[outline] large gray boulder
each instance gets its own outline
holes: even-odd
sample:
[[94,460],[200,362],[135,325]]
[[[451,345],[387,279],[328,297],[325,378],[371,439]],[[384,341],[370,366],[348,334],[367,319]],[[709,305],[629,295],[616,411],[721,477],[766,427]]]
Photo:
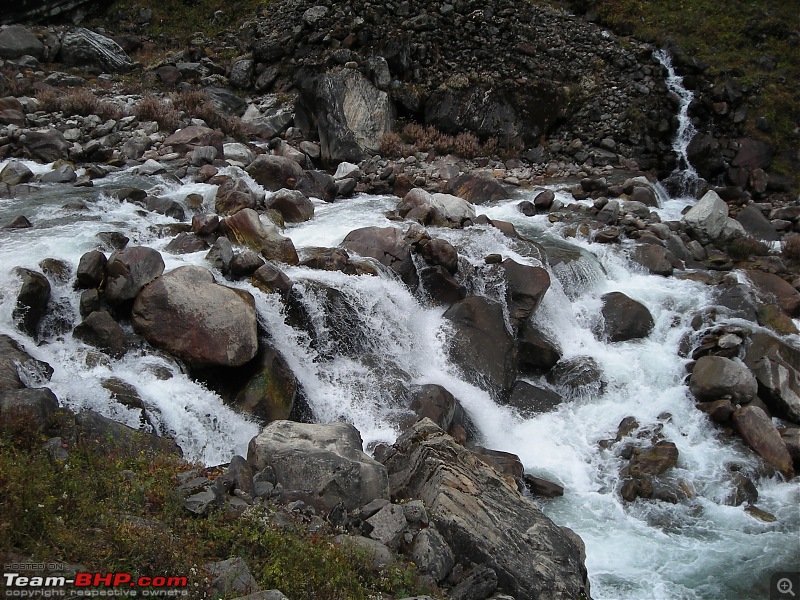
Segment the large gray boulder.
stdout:
[[0,59],[13,59],[28,55],[33,56],[39,60],[43,60],[46,50],[44,44],[29,30],[23,26],[13,25],[0,29]]
[[580,549],[570,534],[552,522],[504,476],[469,450],[457,443],[430,420],[424,419],[398,438],[397,442],[379,457],[388,470],[392,497],[395,501],[418,499],[424,502],[431,521],[455,553],[458,563],[468,561],[489,567],[496,572],[499,585],[505,592],[516,598],[532,598],[571,599],[589,596],[588,580]]
[[378,89],[358,71],[352,68],[301,80],[300,85],[301,96],[297,108],[308,117],[307,129],[320,139],[322,162],[331,165],[344,161],[356,163],[369,154],[377,152],[383,136],[392,131],[394,116],[393,106],[387,93]]
[[119,73],[129,71],[133,66],[131,59],[115,41],[107,37],[84,28],[77,28],[65,33],[62,39],[60,54],[61,60],[65,65],[77,67],[93,67],[109,73]]
[[392,227],[381,228],[377,227],[366,227],[351,231],[344,239],[341,246],[361,256],[373,258],[395,271],[406,284],[413,289],[418,285],[418,275],[411,254],[411,248],[403,233],[400,229]]
[[61,132],[55,128],[42,131],[27,131],[20,139],[23,146],[32,157],[46,163],[53,162],[61,158],[67,158],[71,144],[66,140]]
[[696,238],[702,243],[706,243],[720,237],[728,221],[728,206],[716,192],[710,190],[684,215],[684,222]]
[[305,176],[304,171],[297,162],[287,157],[270,155],[258,155],[246,169],[249,175],[260,185],[269,191],[275,191],[285,188],[294,190]]
[[273,421],[249,442],[247,460],[257,472],[271,466],[277,483],[282,486],[284,493],[303,498],[308,502],[327,512],[342,502],[345,510],[354,510],[378,498],[389,499],[388,475],[385,467],[363,452],[361,435],[352,425],[344,423],[320,424],[306,424],[287,421]]
[[494,177],[469,173],[465,173],[452,179],[450,179],[445,187],[446,192],[466,200],[474,204],[480,204],[509,199],[510,195]]
[[250,293],[216,284],[212,274],[202,267],[186,266],[177,268],[154,281],[137,296],[132,309],[132,323],[136,331],[152,344],[194,365],[240,366],[251,360],[258,350],[257,319],[254,301]]
[[800,350],[785,343],[777,338],[765,333],[759,332],[751,336],[744,362],[756,378],[759,396],[775,414],[800,425]]
[[493,392],[496,396],[501,397],[509,392],[516,378],[517,366],[517,354],[511,334],[507,331],[501,305],[478,296],[471,296],[454,304],[445,312],[444,317],[450,321],[452,329],[449,352],[451,358],[472,382]]
[[454,195],[441,193],[431,194],[429,204],[436,209],[449,221],[460,224],[467,220],[473,220],[476,216],[475,206],[466,199]]
[[745,365],[727,358],[716,356],[702,356],[696,363],[693,370],[689,386],[692,393],[698,401],[711,401],[719,399],[725,396],[730,396],[733,402],[746,403],[754,399],[758,391],[758,386],[755,377]]

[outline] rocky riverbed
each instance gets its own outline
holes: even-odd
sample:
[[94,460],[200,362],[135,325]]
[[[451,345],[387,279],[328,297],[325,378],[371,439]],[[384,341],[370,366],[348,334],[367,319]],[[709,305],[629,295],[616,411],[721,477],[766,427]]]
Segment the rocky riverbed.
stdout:
[[[186,510],[200,516],[217,509],[248,511],[265,502],[285,505],[313,524],[321,517],[381,562],[402,555],[451,598],[590,597],[586,557],[580,537],[542,514],[541,503],[566,491],[513,453],[484,447],[489,427],[464,386],[526,418],[606,396],[615,379],[592,354],[567,351],[541,315],[554,314],[553,299],[574,304],[605,272],[582,246],[623,257],[641,275],[679,280],[712,300],[664,326],[652,297],[609,290],[588,304],[592,339],[609,345],[635,343],[688,326],[673,351],[688,372],[678,394],[708,416],[725,444],[749,446],[746,468],[730,466],[722,506],[743,506],[762,519],[774,518],[757,507],[758,487],[792,479],[800,461],[800,354],[797,325],[800,314],[800,210],[786,178],[769,173],[768,148],[752,139],[696,141],[688,157],[703,178],[692,185],[697,197],[682,197],[657,181],[679,162],[671,142],[677,122],[663,67],[645,44],[621,45],[612,35],[560,11],[538,6],[452,4],[281,2],[237,33],[240,58],[220,64],[203,55],[204,40],[146,69],[129,56],[137,41],[73,27],[8,27],[0,30],[0,124],[2,240],[17,264],[4,264],[1,420],[21,411],[51,435],[51,445],[64,451],[92,433],[125,440],[129,430],[79,406],[81,394],[65,386],[62,400],[53,394],[64,367],[32,358],[65,342],[78,344],[81,367],[113,370],[133,356],[164,360],[141,377],[166,382],[186,375],[247,421],[215,457],[224,475],[213,480],[199,471],[180,483]],[[710,496],[687,477],[672,415],[665,411],[648,423],[628,416],[596,443],[596,453],[614,456],[613,496],[627,503],[690,504]],[[450,388],[386,360],[374,332],[401,321],[401,300],[441,317],[444,346],[423,349],[462,375]],[[177,432],[126,380],[107,376],[102,385],[124,423],[135,414],[153,447],[174,451],[169,435],[188,448],[192,434]],[[299,361],[311,350],[316,365],[347,358],[350,372],[376,384],[346,409],[324,405]],[[473,133],[480,147],[469,159],[402,137],[397,155],[379,154],[398,117],[425,123],[446,134]],[[357,210],[332,232],[300,245],[303,225],[373,198],[384,208]],[[366,441],[354,426],[313,421],[359,421],[361,407],[378,388],[384,429]],[[354,298],[346,286],[364,279],[377,282],[371,294],[398,302],[392,313]],[[81,242],[70,248],[47,247],[62,226]],[[59,404],[75,407],[67,426],[52,419]],[[492,137],[505,154],[480,153]],[[146,84],[133,94],[130,71]],[[500,253],[481,244],[498,235]],[[16,246],[33,248],[28,258],[10,251]],[[408,339],[423,325],[405,323]],[[245,458],[240,438],[252,439]],[[500,42],[513,53],[492,52]]]

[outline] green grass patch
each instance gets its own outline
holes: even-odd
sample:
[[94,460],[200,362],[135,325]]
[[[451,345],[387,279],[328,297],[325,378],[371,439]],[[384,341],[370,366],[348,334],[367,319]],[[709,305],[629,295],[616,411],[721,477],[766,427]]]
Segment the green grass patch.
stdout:
[[401,564],[377,571],[371,569],[369,556],[333,545],[331,530],[311,534],[300,524],[277,527],[270,516],[276,508],[262,504],[249,509],[243,517],[221,510],[204,519],[186,513],[176,492],[178,474],[194,467],[179,459],[142,452],[131,453],[111,452],[90,445],[71,449],[66,463],[55,462],[41,446],[42,434],[25,430],[24,422],[0,429],[0,555],[4,559],[11,553],[44,562],[79,563],[92,572],[125,571],[138,576],[187,576],[191,598],[210,598],[203,564],[242,555],[262,589],[279,589],[294,600],[359,600],[386,593],[398,597],[430,592],[419,584],[413,565]]

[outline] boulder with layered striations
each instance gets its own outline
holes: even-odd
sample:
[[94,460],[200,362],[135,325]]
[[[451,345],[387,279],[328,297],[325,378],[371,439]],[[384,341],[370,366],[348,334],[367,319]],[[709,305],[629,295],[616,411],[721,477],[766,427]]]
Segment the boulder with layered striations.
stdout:
[[381,454],[380,459],[387,468],[393,501],[420,499],[425,503],[431,521],[447,543],[456,553],[458,562],[464,563],[468,561],[488,567],[496,573],[499,588],[516,598],[534,598],[571,599],[589,596],[588,581],[579,546],[573,538],[574,534],[556,525],[499,472],[475,454],[457,443],[429,419],[423,419],[399,437],[393,446]]

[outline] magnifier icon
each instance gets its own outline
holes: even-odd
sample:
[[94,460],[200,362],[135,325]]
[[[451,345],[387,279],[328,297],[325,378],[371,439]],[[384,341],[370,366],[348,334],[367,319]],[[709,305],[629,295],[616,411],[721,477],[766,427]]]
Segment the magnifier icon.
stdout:
[[795,598],[796,594],[793,592],[793,584],[791,580],[787,578],[781,578],[777,583],[777,590],[782,594],[788,594]]

